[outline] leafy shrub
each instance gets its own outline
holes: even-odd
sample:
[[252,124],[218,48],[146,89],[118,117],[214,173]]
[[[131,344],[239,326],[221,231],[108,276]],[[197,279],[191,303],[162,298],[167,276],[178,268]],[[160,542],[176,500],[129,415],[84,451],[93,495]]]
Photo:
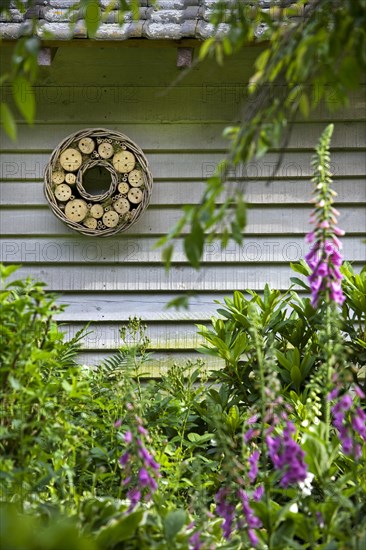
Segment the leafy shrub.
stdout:
[[[202,351],[206,354],[222,358],[225,362],[225,368],[212,374],[218,380],[226,385],[229,392],[233,392],[240,402],[250,405],[260,398],[260,392],[256,383],[258,362],[255,352],[255,344],[251,335],[254,320],[250,313],[251,307],[255,306],[263,339],[263,352],[267,353],[269,348],[273,348],[274,358],[274,368],[279,372],[283,390],[293,390],[299,393],[304,390],[318,364],[321,353],[321,344],[319,337],[324,317],[324,304],[317,308],[312,307],[310,298],[303,296],[291,289],[282,295],[278,290],[272,290],[266,285],[263,298],[255,291],[248,290],[244,293],[235,290],[233,298],[227,298],[217,311],[221,318],[214,318],[210,328],[198,324],[199,333],[204,339]],[[341,327],[343,336],[342,343],[350,363],[349,367],[354,374],[355,380],[360,376],[366,361],[365,321],[366,279],[366,267],[357,275],[350,264],[345,264],[341,271],[344,277],[343,286],[346,298],[342,308]],[[309,277],[311,271],[303,262],[293,266],[296,271]],[[309,293],[309,287],[301,281],[302,285]],[[294,277],[293,282],[300,282]]]

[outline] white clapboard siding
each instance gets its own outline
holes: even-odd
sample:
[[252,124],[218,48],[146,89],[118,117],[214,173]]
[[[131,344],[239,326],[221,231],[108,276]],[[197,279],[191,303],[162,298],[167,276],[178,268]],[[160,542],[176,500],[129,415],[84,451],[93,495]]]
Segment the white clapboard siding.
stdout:
[[[194,152],[189,151],[183,155],[179,153],[152,153],[148,155],[149,166],[154,176],[158,179],[170,179],[182,180],[194,178],[201,178],[206,179],[214,174],[215,168],[223,157],[222,153]],[[0,155],[1,168],[0,173],[0,179],[17,180],[27,180],[42,179],[51,151],[47,153],[30,153],[26,152],[12,153],[4,153]],[[355,151],[351,150],[346,153],[337,151],[332,155],[331,168],[333,175],[339,177],[364,176],[366,168],[366,156],[364,151]],[[288,152],[283,155],[281,165],[275,175],[275,179],[292,178],[302,178],[311,176],[312,171],[310,163],[312,154],[308,152]],[[230,174],[232,178],[262,178],[267,179],[272,177],[278,162],[278,154],[270,153],[260,160],[251,162],[244,166],[239,166]]]
[[[173,350],[166,350],[162,351],[153,352],[149,360],[140,367],[140,376],[144,376],[150,378],[156,378],[166,374],[168,370],[176,364],[181,365],[186,365],[192,369],[197,368],[197,361],[204,362],[204,366],[208,373],[212,370],[216,370],[224,367],[224,362],[221,358],[210,357],[209,362],[204,354],[191,350],[185,351]],[[84,349],[79,355],[79,363],[86,367],[97,367],[103,361],[108,358],[115,349],[111,349],[109,352],[105,351],[104,352],[92,350],[88,351]]]
[[67,266],[63,264],[35,266],[24,266],[17,272],[17,276],[29,276],[43,280],[51,289],[62,292],[77,289],[82,292],[101,292],[105,291],[134,292],[143,292],[176,291],[199,291],[206,292],[243,290],[249,288],[256,290],[262,290],[268,281],[273,288],[286,289],[289,285],[289,277],[293,275],[288,265],[278,264],[244,264],[240,263],[235,266],[222,264],[216,265],[206,264],[198,271],[186,265],[178,266],[174,265],[167,274],[163,267],[159,265],[155,266],[146,265],[142,266],[113,264],[83,265],[71,265]]
[[68,307],[56,316],[59,320],[65,322],[73,321],[86,323],[92,319],[95,322],[102,322],[125,323],[131,317],[140,317],[143,310],[145,321],[153,323],[159,322],[161,324],[170,321],[175,327],[174,322],[207,322],[215,315],[218,306],[215,301],[223,302],[225,295],[229,297],[230,293],[220,293],[214,292],[202,294],[194,293],[190,294],[189,309],[182,308],[178,309],[167,307],[169,302],[176,297],[176,293],[168,293],[164,292],[144,294],[134,293],[121,294],[117,292],[96,292],[91,296],[87,294],[80,295],[74,292],[69,292],[58,299],[58,303],[63,304],[66,296]]
[[[162,151],[181,150],[182,142],[186,143],[187,149],[205,151],[221,150],[225,152],[230,142],[223,137],[223,124],[213,123],[207,124],[177,121],[172,132],[171,123],[158,123],[147,121],[143,123],[108,124],[107,128],[122,132],[141,145],[145,151]],[[14,142],[6,136],[2,136],[2,148],[9,151],[31,151],[50,150],[50,147],[54,147],[68,135],[80,130],[80,125],[73,123],[44,123],[37,124],[37,140],[34,139],[34,127],[20,123],[19,127],[21,130],[18,140]],[[366,148],[365,122],[357,120],[349,122],[342,122],[336,123],[331,143],[332,150],[350,148]],[[325,122],[306,122],[306,132],[304,132],[304,123],[295,122],[292,127],[286,149],[309,149],[313,152],[314,146],[325,126]]]
[[[247,216],[248,220],[246,234],[284,234],[288,235],[303,234],[309,229],[309,206],[295,206],[293,207],[264,208],[256,207],[250,208]],[[73,234],[73,231],[51,213],[49,209],[44,207],[26,211],[19,208],[9,208],[2,211],[0,222],[0,233],[14,235],[46,235]],[[183,212],[178,208],[167,208],[163,209],[151,208],[129,229],[129,235],[164,235],[180,218]],[[366,224],[363,204],[358,204],[354,206],[341,208],[340,224],[348,233],[357,234],[364,234]],[[95,241],[94,237],[86,237],[86,239]]]
[[[365,86],[352,94],[348,108],[329,113],[320,106],[308,121],[294,124],[280,168],[272,179],[279,153],[275,151],[229,174],[229,188],[239,184],[248,203],[248,224],[242,245],[232,243],[223,251],[218,241],[205,244],[201,271],[191,268],[184,255],[182,239],[177,240],[171,271],[167,274],[161,260],[161,249],[154,249],[157,238],[165,234],[180,218],[183,204],[199,204],[207,177],[212,175],[218,162],[224,158],[228,142],[222,137],[223,129],[241,118],[241,103],[251,101],[242,85],[252,72],[258,49],[252,47],[244,54],[230,57],[221,68],[211,60],[197,65],[185,75],[176,69],[176,49],[101,47],[82,48],[75,45],[59,46],[51,67],[41,67],[36,88],[37,108],[35,125],[29,126],[22,122],[18,125],[18,139],[15,144],[2,133],[0,140],[0,250],[2,262],[23,264],[13,277],[28,276],[44,281],[50,290],[60,294],[59,302],[69,306],[57,317],[68,338],[72,337],[84,324],[91,322],[90,333],[84,340],[80,362],[95,366],[120,345],[119,329],[132,316],[141,317],[147,324],[155,359],[143,370],[153,377],[165,372],[173,363],[201,357],[194,351],[201,341],[195,327],[196,323],[208,324],[219,306],[215,302],[237,289],[263,291],[265,284],[287,291],[293,274],[288,263],[301,259],[308,249],[303,238],[309,229],[311,189],[311,161],[314,146],[328,121],[335,121],[331,160],[340,218],[338,224],[348,232],[343,239],[343,254],[359,271],[365,262],[366,208],[366,177]],[[57,219],[49,208],[43,194],[43,173],[52,151],[67,135],[86,127],[104,127],[120,131],[135,141],[146,153],[154,178],[153,192],[148,210],[128,231],[107,239],[80,236]],[[186,293],[190,294],[190,309],[166,309],[167,302]],[[4,58],[3,71],[8,65],[10,49],[6,44],[0,54]],[[333,88],[329,85],[328,99],[338,107]],[[11,100],[11,91],[4,87],[1,100]],[[215,368],[222,366],[222,361],[210,359],[208,364]]]
[[[202,346],[203,342],[203,338],[198,334],[198,330],[194,323],[202,324],[202,320],[189,319],[189,322],[183,322],[177,323],[174,319],[170,319],[168,324],[161,322],[157,322],[151,321],[148,317],[146,334],[150,341],[149,349],[156,351],[168,350],[171,351],[193,351]],[[99,319],[95,319],[87,328],[88,333],[83,340],[82,345],[83,349],[89,351],[93,350],[100,351],[115,349],[123,345],[120,335],[120,329],[127,324],[121,321],[114,323],[102,323]],[[68,339],[73,338],[76,334],[86,324],[74,322],[71,324],[60,322],[60,326]],[[127,336],[127,342],[132,341]]]
[[[147,263],[152,264],[161,263],[162,249],[156,247],[156,239],[144,236],[131,237],[129,232],[110,239],[84,239],[76,234],[66,237],[7,237],[0,238],[0,251],[3,262],[29,264],[40,263],[75,264],[88,263],[93,264],[120,263],[141,265]],[[242,245],[231,241],[226,248],[222,248],[218,240],[204,244],[203,264],[232,263],[244,262],[249,263],[267,263],[271,262],[284,263],[299,261],[308,252],[309,246],[303,237],[295,236],[279,236],[274,238],[270,236],[245,235]],[[356,262],[361,258],[365,247],[361,240],[346,235],[342,240],[343,247],[342,254],[347,261]],[[182,239],[176,239],[173,257],[173,263],[187,264],[188,261],[184,253]]]
[[[252,205],[276,204],[280,205],[307,204],[311,198],[312,184],[309,179],[283,180],[273,180],[264,185],[258,185],[258,180],[240,182],[246,202]],[[201,180],[183,181],[178,186],[176,181],[155,180],[153,186],[150,206],[183,205],[187,203],[187,195],[191,204],[199,204],[205,188],[205,182]],[[17,181],[0,181],[0,201],[3,206],[41,206],[46,204],[43,189],[43,181],[29,180],[25,182]],[[366,198],[366,189],[364,176],[351,179],[341,178],[335,179],[333,187],[338,192],[337,204],[355,204],[365,202]],[[222,203],[226,197],[222,196],[218,199],[218,203]],[[237,185],[237,181],[229,182],[233,188]]]

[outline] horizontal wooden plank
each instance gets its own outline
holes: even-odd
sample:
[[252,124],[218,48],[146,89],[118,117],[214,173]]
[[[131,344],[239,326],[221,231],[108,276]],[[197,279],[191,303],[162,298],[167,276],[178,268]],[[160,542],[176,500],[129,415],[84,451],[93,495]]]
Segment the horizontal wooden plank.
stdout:
[[[207,59],[201,63],[196,63],[192,69],[183,73],[177,66],[176,59],[176,47],[156,48],[124,48],[119,44],[110,45],[106,48],[94,42],[92,49],[78,46],[79,41],[74,46],[59,44],[56,54],[50,67],[39,69],[37,83],[41,85],[60,87],[61,83],[66,86],[84,86],[93,87],[103,85],[126,87],[163,86],[168,87],[174,83],[187,85],[200,85],[204,83],[217,85],[231,81],[238,88],[237,95],[242,87],[242,83],[248,80],[253,71],[253,64],[256,57],[261,52],[261,47],[247,48],[245,52],[227,57],[223,66],[219,66],[213,59]],[[2,53],[3,71],[10,67],[10,61],[13,50],[13,46],[5,44],[1,47]],[[125,102],[130,97],[126,94]]]
[[[227,122],[240,119],[242,101],[240,96],[239,101],[232,100],[236,90],[227,85],[210,85],[203,83],[199,86],[175,86],[169,89],[161,85],[157,86],[136,87],[135,83],[129,86],[107,87],[103,85],[85,86],[76,85],[35,88],[36,112],[34,121],[44,123],[69,121],[74,124],[92,126],[116,123],[170,122],[177,121],[185,122],[194,121]],[[351,94],[348,110],[336,110],[330,113],[320,107],[315,110],[310,119],[316,121],[359,120],[365,119],[365,86]],[[4,86],[2,94],[3,100],[12,103],[12,89]],[[19,113],[15,110],[16,120],[23,120]],[[255,100],[250,96],[245,99],[247,104]]]
[[189,298],[189,309],[183,309],[167,308],[168,302],[177,297],[176,293],[143,294],[133,293],[112,293],[106,292],[80,295],[74,292],[62,294],[58,301],[68,305],[63,312],[58,314],[55,318],[60,321],[68,323],[73,322],[86,322],[90,321],[94,323],[127,322],[130,317],[141,317],[144,322],[153,323],[159,322],[169,324],[176,322],[194,322],[209,321],[212,315],[214,315],[218,306],[214,300],[223,300],[225,293],[192,294]]
[[[165,351],[161,353],[153,353],[150,361],[144,364],[141,368],[141,373],[148,378],[153,378],[158,377],[167,373],[168,369],[172,368],[175,363],[181,366],[187,366],[199,360],[204,362],[203,370],[207,372],[211,370],[216,370],[224,367],[224,361],[195,352],[173,351]],[[79,364],[88,367],[98,367],[102,361],[111,356],[112,353],[92,351],[89,352],[85,350],[78,355]]]
[[[126,135],[139,144],[143,150],[180,150],[185,149],[190,150],[201,149],[226,149],[228,141],[221,136],[226,124],[182,123],[178,121],[174,123],[131,123],[110,125],[106,122],[106,127],[114,131],[118,131]],[[18,125],[18,137],[15,143],[6,136],[1,141],[1,148],[11,150],[46,150],[60,142],[69,135],[80,130],[80,125],[74,123],[46,124],[39,123],[35,126],[30,126],[23,123]],[[362,136],[355,128],[356,138],[352,141],[362,146]],[[347,125],[352,123],[342,123],[346,132]]]
[[[222,153],[190,153],[185,154],[179,153],[152,153],[147,156],[153,176],[159,179],[179,180],[183,179],[200,178],[205,180],[213,174],[217,165],[223,158]],[[50,153],[26,153],[4,153],[0,155],[1,166],[0,179],[7,180],[34,180],[43,178],[45,167],[49,161]],[[333,175],[338,177],[357,176],[366,176],[366,154],[361,151],[333,152],[331,163],[331,168]],[[282,162],[276,174],[276,179],[310,177],[312,172],[311,163],[312,152],[288,152],[283,155]],[[246,177],[251,179],[260,178],[271,178],[277,165],[278,153],[270,153],[260,160],[251,162],[244,166],[240,165],[228,175],[232,178],[239,178]]]
[[[309,180],[273,180],[268,183],[264,181],[246,181],[241,183],[246,201],[250,204],[303,204],[309,202],[313,186]],[[150,205],[185,205],[188,197],[191,204],[197,204],[201,201],[206,184],[202,181],[169,181],[162,180],[154,182]],[[17,181],[6,181],[0,182],[0,204],[4,206],[40,206],[45,204],[45,199],[43,191],[43,181],[29,181],[25,182]],[[334,181],[333,188],[338,194],[336,201],[338,205],[345,203],[366,203],[366,192],[365,177],[351,179],[341,178]],[[233,188],[238,184],[231,181],[227,188]],[[222,203],[225,197],[220,197],[217,203]]]
[[[190,70],[183,73],[176,67],[176,48],[160,48],[158,54],[154,48],[121,48],[119,44],[105,48],[94,44],[92,49],[74,46],[60,44],[51,67],[40,68],[39,73],[38,84],[46,86],[56,108],[51,115],[56,116],[65,112],[64,121],[70,109],[66,103],[70,101],[70,96],[55,101],[55,94],[59,94],[62,87],[71,90],[78,86],[83,88],[84,101],[71,108],[74,114],[83,103],[94,102],[93,109],[94,120],[103,123],[107,120],[121,121],[136,101],[136,88],[141,87],[149,88],[159,86],[166,88],[173,85],[172,98],[178,86],[201,88],[200,93],[206,103],[211,103],[214,107],[212,114],[221,119],[225,111],[230,113],[228,120],[238,116],[240,106],[248,97],[244,85],[254,72],[254,61],[261,52],[264,45],[246,48],[237,54],[227,57],[221,67],[214,60],[208,59],[194,65]],[[364,96],[362,92],[351,97],[349,111],[325,114],[324,109],[314,113],[314,120],[330,120],[360,118],[365,117]],[[132,120],[137,121],[149,112],[153,120],[161,120],[169,110],[162,102],[156,104],[154,111],[150,110],[146,99]],[[113,105],[106,109],[103,90],[107,87],[112,87],[118,91],[114,92]],[[337,99],[331,82],[327,87],[326,93],[328,101],[336,108]],[[1,50],[4,54],[3,65],[5,71],[13,50],[12,46],[4,45]],[[277,95],[283,98],[283,88],[279,85]],[[174,117],[180,120],[179,112],[175,111]],[[226,109],[226,105],[233,106],[232,111]],[[89,123],[90,119],[89,113],[84,115]],[[47,99],[43,98],[42,111]],[[201,117],[205,109],[201,107]],[[41,109],[37,110],[42,117]],[[183,102],[178,108],[184,107]]]
[[[14,235],[42,236],[47,235],[67,235],[76,234],[55,216],[46,204],[43,208],[25,211],[19,208],[2,209],[0,220],[0,232],[3,236]],[[263,234],[284,234],[293,236],[306,233],[309,229],[309,217],[310,211],[309,207],[277,208],[268,208],[254,207],[249,209],[246,235]],[[128,235],[165,235],[181,217],[182,213],[180,209],[167,208],[163,210],[149,208],[143,215],[128,231]],[[340,225],[347,233],[358,234],[364,234],[366,227],[365,209],[362,204],[358,206],[343,207],[340,218]],[[83,237],[91,242],[96,240],[92,237]]]
[[[99,263],[149,264],[161,262],[162,248],[155,249],[156,239],[147,237],[146,238],[132,237],[127,233],[122,233],[120,237],[90,240],[76,235],[68,237],[42,238],[27,237],[15,238],[0,238],[0,257],[3,262],[12,263],[60,263],[64,264],[83,263]],[[303,237],[292,236],[284,237],[279,236],[275,238],[271,237],[252,236],[246,237],[241,245],[231,241],[226,248],[222,249],[218,240],[204,245],[203,263],[253,263],[266,262],[287,263],[291,261],[297,261],[304,257],[309,247]],[[362,261],[365,257],[365,246],[360,237],[346,237],[342,238],[343,248],[342,252],[345,259],[349,261]],[[187,259],[183,249],[183,243],[180,239],[176,241],[172,263],[187,263]]]
[[131,292],[174,292],[178,291],[213,292],[228,292],[245,289],[262,290],[267,282],[272,288],[287,289],[290,284],[290,278],[294,274],[288,265],[266,264],[255,265],[242,263],[238,265],[234,269],[223,264],[204,267],[199,271],[187,266],[174,266],[167,274],[162,266],[143,267],[131,265],[102,265],[90,267],[53,265],[27,266],[22,267],[13,275],[12,279],[29,276],[45,282],[49,290],[61,292],[65,291],[82,292],[122,291]]
[[[193,322],[176,323],[170,322],[169,324],[155,323],[148,323],[147,327],[146,336],[150,339],[149,350],[174,350],[178,351],[189,350],[195,350],[202,344],[203,340],[201,336],[197,334],[197,328]],[[108,323],[98,324],[94,322],[88,328],[89,333],[84,337],[81,343],[83,350],[112,350],[116,349],[123,344],[120,337],[120,328],[127,324],[122,322],[118,323]],[[77,324],[61,323],[60,328],[65,335],[65,339],[69,340],[73,338],[83,325],[78,323]],[[127,337],[127,342],[132,343],[132,339]]]
[[[112,123],[129,123],[187,121],[229,121],[238,116],[239,107],[237,103],[225,102],[219,110],[216,104],[205,100],[205,90],[204,86],[192,87],[175,87],[168,91],[164,86],[154,86],[138,87],[134,85],[119,87],[87,86],[77,86],[73,85],[41,88],[35,88],[36,111],[35,118],[36,123],[69,121],[82,126],[107,126]],[[4,89],[3,98],[12,105],[11,90]],[[22,120],[20,114],[15,110],[16,120]],[[357,115],[352,109],[352,119]],[[216,95],[216,91],[212,90],[212,94]]]
[[[110,129],[124,133],[141,146],[142,150],[190,150],[227,149],[229,142],[221,136],[226,124],[182,123],[178,121],[174,123],[149,123],[141,124],[133,123],[106,125]],[[80,130],[80,126],[74,123],[46,124],[40,123],[33,127],[23,123],[18,125],[18,137],[15,143],[5,134],[1,139],[1,148],[9,150],[46,150],[60,142],[69,135]],[[351,122],[340,122],[335,125],[331,143],[332,149],[339,148],[366,148],[366,131],[365,122],[355,120]],[[324,123],[314,122],[294,123],[286,149],[313,149],[317,142],[324,128]]]

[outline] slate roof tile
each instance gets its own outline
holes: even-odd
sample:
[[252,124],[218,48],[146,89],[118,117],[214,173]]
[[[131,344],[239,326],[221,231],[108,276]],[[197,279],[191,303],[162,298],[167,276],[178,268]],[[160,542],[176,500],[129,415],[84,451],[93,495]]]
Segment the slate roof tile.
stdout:
[[[96,38],[102,40],[125,40],[129,38],[141,37],[151,39],[171,39],[176,40],[184,38],[204,39],[212,35],[215,30],[209,20],[217,0],[156,0],[155,4],[150,0],[140,0],[139,16],[138,20],[133,20],[131,12],[126,12],[122,18],[118,9],[111,10],[106,19],[99,27]],[[0,38],[11,40],[32,32],[30,23],[30,19],[35,16],[38,20],[38,34],[43,37],[46,31],[52,34],[54,40],[67,40],[71,38],[87,38],[87,33],[83,18],[83,12],[72,8],[78,5],[78,0],[35,0],[33,7],[23,13],[13,5],[7,14],[0,12]],[[112,0],[98,0],[103,13],[110,4]],[[226,32],[229,26],[222,24],[217,30],[220,34]],[[270,0],[261,0],[262,7],[268,7]],[[70,21],[77,22],[70,28]]]

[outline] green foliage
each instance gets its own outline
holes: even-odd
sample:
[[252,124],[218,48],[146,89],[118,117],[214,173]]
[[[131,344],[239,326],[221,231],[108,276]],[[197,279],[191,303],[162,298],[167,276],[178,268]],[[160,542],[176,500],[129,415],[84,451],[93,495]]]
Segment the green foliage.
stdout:
[[348,352],[350,361],[356,365],[365,365],[366,361],[366,268],[365,266],[358,275],[349,263],[345,263],[342,267],[341,271],[344,278],[342,285],[343,291],[347,298],[343,305],[341,323],[342,321],[342,329],[349,337],[349,345]]
[[48,524],[40,518],[29,515],[20,515],[15,508],[9,506],[0,508],[0,537],[1,547],[5,550],[65,550],[65,548],[69,548],[73,550],[97,550],[97,547],[92,537],[81,534],[79,527],[75,521],[62,517],[58,517]]
[[[225,369],[213,373],[214,378],[225,384],[243,402],[250,405],[260,398],[257,382],[258,359],[250,329],[255,321],[250,309],[255,308],[263,340],[264,350],[273,349],[275,363],[274,367],[278,373],[284,390],[293,390],[300,395],[304,390],[314,370],[317,366],[324,345],[320,338],[320,332],[323,327],[324,305],[315,309],[311,306],[310,299],[302,296],[292,290],[283,294],[276,290],[272,290],[266,285],[263,297],[250,289],[244,294],[236,290],[232,298],[225,298],[225,304],[221,304],[217,311],[220,317],[212,319],[211,329],[198,324],[199,334],[205,339],[200,352],[223,359],[225,363]],[[365,310],[363,306],[366,295],[365,278],[366,272],[364,268],[360,275],[356,275],[350,265],[346,264],[342,271],[345,277],[343,284],[347,298],[342,310],[342,322],[341,327],[344,335],[342,344],[349,360],[350,368],[356,378],[361,374],[360,368],[365,364]],[[295,271],[308,275],[308,268],[301,263],[293,266]]]
[[6,103],[1,103],[0,106],[0,118],[6,132],[13,141],[15,141],[17,133],[16,128],[16,124],[10,109]]
[[104,548],[114,548],[122,542],[127,540],[134,536],[143,518],[143,511],[139,510],[128,515],[114,515],[107,524],[100,528],[96,536],[96,541],[99,547]]
[[[10,86],[12,90],[12,94],[16,108],[28,123],[33,123],[35,114],[35,98],[32,86],[35,82],[37,77],[38,67],[37,60],[41,42],[37,36],[33,35],[20,38],[16,43],[13,54],[10,72],[2,74],[0,79],[1,87]],[[13,141],[16,139],[16,128],[15,115],[13,111],[13,107],[4,102],[1,105],[1,123],[5,131]],[[34,34],[36,26],[34,22],[33,27]],[[22,11],[25,7],[26,6],[22,6]]]
[[[366,447],[362,445],[360,460],[342,451],[338,435],[324,411],[328,389],[326,372],[341,365],[342,395],[346,395],[349,386],[363,361],[359,328],[364,326],[365,273],[355,274],[349,265],[344,265],[346,300],[340,313],[344,338],[340,340],[335,310],[330,317],[326,304],[315,311],[308,300],[290,289],[285,295],[266,286],[263,296],[250,290],[225,299],[211,328],[200,327],[206,351],[225,360],[226,368],[208,376],[202,362],[174,365],[158,381],[141,380],[149,343],[143,323],[134,317],[121,331],[122,344],[117,354],[96,368],[78,366],[75,357],[82,333],[66,343],[52,317],[60,308],[40,283],[25,281],[5,282],[16,267],[1,267],[3,286],[1,297],[1,330],[6,345],[1,348],[2,377],[0,429],[1,547],[18,550],[70,548],[104,550],[187,550],[199,542],[203,548],[249,548],[248,513],[240,502],[238,488],[247,492],[251,512],[263,526],[255,529],[259,548],[363,548],[365,527]],[[142,437],[160,465],[158,490],[145,503],[142,499],[132,510],[126,487],[126,471],[119,459],[129,450],[126,434],[139,433],[142,426],[149,429]],[[281,436],[286,418],[294,424],[293,441],[303,449],[309,476],[304,482],[281,487],[281,472],[274,468],[267,452],[266,435]],[[229,539],[223,537],[217,494],[222,487],[234,514]],[[257,475],[249,479],[250,463],[256,450],[260,452]],[[138,443],[128,471],[135,477],[137,464],[141,459]],[[361,393],[354,401],[348,414],[358,414],[364,403]],[[253,492],[262,485],[265,497],[256,499]],[[297,264],[295,270],[306,275],[306,266]],[[324,337],[331,338],[331,346],[324,345]]]
[[60,366],[64,368],[76,365],[74,359],[78,349],[78,342],[83,335],[79,333],[70,343],[63,343],[63,335],[58,330],[53,318],[55,313],[62,311],[62,306],[56,305],[55,296],[51,294],[46,294],[43,283],[34,283],[29,279],[24,281],[19,280],[6,285],[6,278],[16,270],[16,266],[5,267],[0,264],[0,279],[2,288],[0,298],[0,330],[2,345],[0,352],[1,367],[0,374],[2,385],[4,389],[15,383],[17,376],[22,374],[18,367],[29,373],[33,369],[39,369],[39,365]]

